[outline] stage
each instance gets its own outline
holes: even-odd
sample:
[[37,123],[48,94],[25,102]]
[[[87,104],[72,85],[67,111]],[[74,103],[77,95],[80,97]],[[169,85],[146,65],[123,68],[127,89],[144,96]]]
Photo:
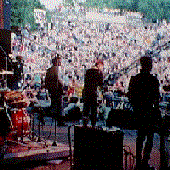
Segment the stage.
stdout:
[[[24,142],[16,142],[8,141],[3,147],[3,152],[4,154],[2,158],[1,159],[1,164],[4,169],[8,169],[10,166],[13,170],[14,167],[17,167],[17,169],[25,169],[31,167],[36,167],[36,165],[43,165],[45,162],[53,160],[66,160],[70,159],[70,149],[67,145],[60,143],[57,142],[57,146],[52,146],[53,142],[52,140],[45,141],[41,142],[34,142],[30,140],[27,137],[26,139],[25,137]],[[74,150],[73,146],[72,148],[72,152]]]

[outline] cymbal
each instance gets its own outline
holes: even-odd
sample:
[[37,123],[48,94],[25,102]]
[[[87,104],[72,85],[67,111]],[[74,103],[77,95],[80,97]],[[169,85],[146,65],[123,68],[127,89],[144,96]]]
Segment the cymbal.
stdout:
[[1,75],[12,74],[14,74],[14,72],[10,71],[3,71],[1,72],[0,73]]

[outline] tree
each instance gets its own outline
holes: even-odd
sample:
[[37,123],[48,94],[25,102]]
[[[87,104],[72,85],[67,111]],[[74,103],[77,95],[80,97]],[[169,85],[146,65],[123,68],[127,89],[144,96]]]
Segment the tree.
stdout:
[[45,9],[45,6],[41,4],[42,3],[38,0],[33,0],[33,2],[31,2],[35,5],[33,6],[39,9]]
[[170,22],[170,0],[113,0],[86,0],[86,7],[104,8],[103,7],[111,8],[116,9],[114,8],[120,9],[121,13],[122,14],[124,10],[126,10],[136,12],[141,12],[145,18],[146,18],[151,21],[157,21],[161,22],[164,18],[165,19],[169,22]]
[[123,11],[123,10],[128,9],[129,5],[130,4],[126,1],[128,0],[114,0],[113,5],[112,3],[113,8],[117,8],[120,9],[120,12],[122,15]]
[[11,0],[11,26],[24,27],[27,25],[29,25],[32,30],[35,30],[37,28],[35,23],[34,14],[34,9],[37,8],[41,9],[45,9],[46,8],[42,5],[41,4],[39,0],[21,0],[23,1],[17,0]]
[[164,19],[166,19],[168,22],[170,18],[170,4],[169,0],[140,0],[139,4],[138,5],[138,10],[142,13],[143,13],[146,18],[152,21],[155,21],[153,20],[160,22]]
[[170,23],[170,1],[169,0],[165,0],[161,3],[163,3],[163,7],[164,11],[163,19],[166,19],[168,23],[169,21]]
[[103,1],[99,0],[86,0],[85,4],[88,8],[89,7],[97,8],[95,7],[99,8],[103,8],[103,3],[104,5]]
[[112,8],[113,2],[112,0],[104,0],[103,2],[105,7],[110,8]]
[[47,22],[50,23],[51,23],[52,13],[51,11],[47,10],[46,13]]
[[126,6],[127,6],[127,10],[134,11],[132,12],[137,12],[138,10],[138,5],[140,0],[129,0],[131,1],[127,1]]

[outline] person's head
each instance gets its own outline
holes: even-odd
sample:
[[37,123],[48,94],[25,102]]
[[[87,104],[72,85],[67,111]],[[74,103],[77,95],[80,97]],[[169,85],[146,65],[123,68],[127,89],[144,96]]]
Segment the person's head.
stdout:
[[61,64],[61,58],[59,54],[57,54],[57,56],[56,54],[52,60],[52,64],[55,66],[60,66]]
[[152,69],[152,58],[149,56],[144,56],[140,58],[141,68],[142,66],[142,71],[146,72],[150,72]]
[[103,71],[103,69],[104,65],[103,60],[97,60],[95,65],[99,70]]
[[23,58],[22,56],[16,56],[16,60],[19,62],[21,62]]

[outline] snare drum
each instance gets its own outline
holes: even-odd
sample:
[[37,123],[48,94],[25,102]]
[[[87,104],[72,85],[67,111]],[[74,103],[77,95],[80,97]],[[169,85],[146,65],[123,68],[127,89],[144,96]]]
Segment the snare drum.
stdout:
[[11,118],[13,126],[13,130],[12,128],[13,131],[17,131],[18,138],[19,137],[23,136],[21,135],[25,136],[29,134],[31,130],[30,125],[30,118],[26,110],[26,108],[19,108],[21,109],[16,108],[15,109],[11,109]]

